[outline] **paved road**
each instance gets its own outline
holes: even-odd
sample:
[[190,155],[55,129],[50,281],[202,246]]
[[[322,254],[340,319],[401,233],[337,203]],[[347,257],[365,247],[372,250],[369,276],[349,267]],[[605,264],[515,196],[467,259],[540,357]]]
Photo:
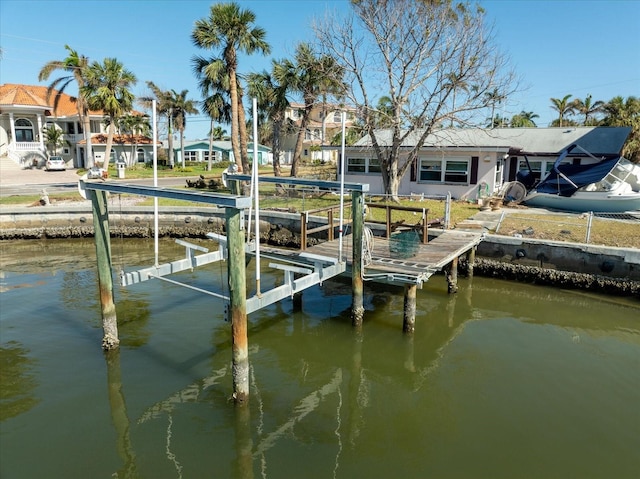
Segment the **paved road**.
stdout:
[[[48,194],[54,193],[76,191],[79,177],[76,169],[69,169],[65,171],[47,171],[43,169],[22,169],[18,166],[9,164],[3,161],[0,165],[0,196],[21,195],[40,195],[45,188]],[[185,177],[178,178],[160,178],[158,182],[159,186],[186,186]],[[140,185],[153,185],[153,179],[125,179],[121,180],[115,179],[113,180]]]

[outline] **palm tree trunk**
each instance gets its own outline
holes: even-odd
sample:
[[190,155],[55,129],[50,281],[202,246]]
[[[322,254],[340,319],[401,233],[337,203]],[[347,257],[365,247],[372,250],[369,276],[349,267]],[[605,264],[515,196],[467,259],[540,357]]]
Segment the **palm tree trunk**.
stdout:
[[167,114],[168,120],[168,158],[169,166],[172,170],[174,166],[174,159],[173,142],[172,119],[172,115],[171,111]]
[[106,147],[105,152],[105,156],[103,164],[103,168],[106,170],[108,167],[110,160],[113,139],[115,132],[115,117],[111,117],[111,120],[108,131]]
[[213,120],[212,118],[210,124],[209,143],[208,158],[207,167],[207,171],[211,171],[212,170],[212,166],[213,160],[212,161],[213,147]]
[[280,135],[282,123],[282,119],[278,119],[273,121],[273,136],[272,140],[273,144],[272,152],[273,156],[273,166],[274,176],[278,177],[281,176],[280,158]]
[[[241,160],[244,172],[249,172],[250,170],[249,164],[248,147],[248,135],[246,125],[246,119],[242,100],[242,96],[239,92],[238,97],[238,115],[239,131],[240,133],[239,138],[240,142],[239,149],[240,147]],[[255,138],[254,141],[258,141]]]
[[239,172],[246,173],[243,169],[242,161],[239,144],[239,129],[238,106],[238,97],[236,73],[235,68],[229,66],[230,93],[231,101],[231,135],[232,149],[235,163],[238,167]]

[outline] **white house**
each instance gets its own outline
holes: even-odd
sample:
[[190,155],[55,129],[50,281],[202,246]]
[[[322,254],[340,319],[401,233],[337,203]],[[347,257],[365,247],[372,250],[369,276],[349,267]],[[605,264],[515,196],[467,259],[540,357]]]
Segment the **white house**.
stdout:
[[[313,106],[303,140],[303,145],[301,156],[302,161],[313,160],[320,160],[338,162],[338,152],[334,149],[322,148],[331,144],[333,138],[342,131],[342,111],[346,112],[345,126],[347,130],[356,123],[356,108],[329,103],[318,103]],[[293,124],[294,128],[284,131],[282,141],[283,163],[291,163],[293,156],[298,134],[302,123],[302,113],[305,107],[303,103],[291,102],[285,112],[285,118]]]
[[[53,108],[57,92],[54,90],[47,96],[47,87],[17,84],[1,84],[0,89],[0,156],[7,156],[19,164],[23,158],[39,157],[42,165],[48,154],[45,136],[45,128],[56,127],[63,132],[63,146],[56,152],[71,166],[79,168],[85,166],[86,156],[86,143],[83,132],[83,126],[79,118],[74,97],[66,94],[60,94],[57,106]],[[152,160],[153,145],[151,139],[138,135],[118,135],[114,140],[110,162],[121,160],[130,165],[136,162]],[[90,111],[91,144],[94,160],[98,162],[104,162],[106,147],[106,129],[103,122],[105,115],[100,111]]]
[[[559,153],[574,143],[584,150],[575,149],[564,161],[575,163],[588,163],[619,154],[631,129],[627,127],[570,127],[566,128],[439,129],[427,137],[406,175],[401,179],[398,195],[423,194],[427,196],[443,196],[450,192],[454,198],[473,200],[499,190],[504,182],[515,180],[518,171],[525,168],[525,156],[537,175],[548,172]],[[370,184],[370,191],[374,194],[384,192],[380,166],[372,147],[371,138],[367,135],[346,150],[345,181]],[[420,131],[406,137],[400,148],[403,163],[420,136]],[[392,139],[391,130],[380,130],[377,135],[378,141],[383,148],[390,148]]]

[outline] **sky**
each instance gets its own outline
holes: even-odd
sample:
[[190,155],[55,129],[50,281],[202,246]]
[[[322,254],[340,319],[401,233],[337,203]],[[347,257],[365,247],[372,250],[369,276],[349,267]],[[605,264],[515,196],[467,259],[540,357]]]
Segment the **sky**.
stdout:
[[[64,45],[68,45],[92,61],[114,56],[139,80],[132,90],[136,96],[150,95],[145,82],[152,81],[164,90],[189,90],[188,99],[201,100],[191,63],[193,55],[212,56],[214,52],[199,49],[192,44],[190,37],[195,21],[207,17],[213,1],[195,0],[37,0],[0,0],[0,84],[15,83],[46,86],[63,72],[54,72],[48,81],[38,82],[38,72],[48,61],[64,59],[67,55]],[[509,56],[513,67],[521,79],[520,91],[510,97],[499,113],[506,118],[525,110],[540,115],[535,120],[538,126],[548,126],[558,115],[551,107],[550,98],[563,98],[567,93],[584,100],[590,93],[594,100],[607,101],[616,96],[640,96],[640,0],[479,0],[495,30],[497,47]],[[314,40],[310,25],[314,18],[320,18],[327,12],[345,12],[349,7],[349,0],[237,0],[241,7],[250,9],[256,16],[256,25],[265,29],[272,52],[267,58],[257,55],[240,59],[239,68],[240,73],[258,72],[270,68],[271,59],[291,57],[298,42]],[[203,114],[187,116],[186,140],[206,138],[210,124]]]

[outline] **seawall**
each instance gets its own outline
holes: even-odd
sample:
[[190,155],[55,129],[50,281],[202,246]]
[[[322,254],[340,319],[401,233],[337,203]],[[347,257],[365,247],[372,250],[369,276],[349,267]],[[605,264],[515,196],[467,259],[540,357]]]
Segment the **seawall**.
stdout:
[[[495,235],[486,235],[478,247],[474,272],[478,275],[534,283],[640,297],[640,250],[574,243],[557,242]],[[4,207],[0,209],[0,240],[33,239],[58,239],[93,237],[93,220],[90,205],[82,203],[50,206],[18,207]],[[159,234],[164,237],[205,237],[208,232],[224,233],[224,209],[205,207],[172,207],[159,209]],[[125,206],[109,204],[111,236],[130,238],[148,238],[153,236],[154,218],[153,207]],[[261,242],[283,247],[300,248],[300,214],[275,211],[262,211],[260,226]],[[309,217],[309,229],[321,224],[321,220]],[[326,236],[310,238],[310,243],[324,240]],[[432,229],[430,234],[437,235],[439,230]]]

